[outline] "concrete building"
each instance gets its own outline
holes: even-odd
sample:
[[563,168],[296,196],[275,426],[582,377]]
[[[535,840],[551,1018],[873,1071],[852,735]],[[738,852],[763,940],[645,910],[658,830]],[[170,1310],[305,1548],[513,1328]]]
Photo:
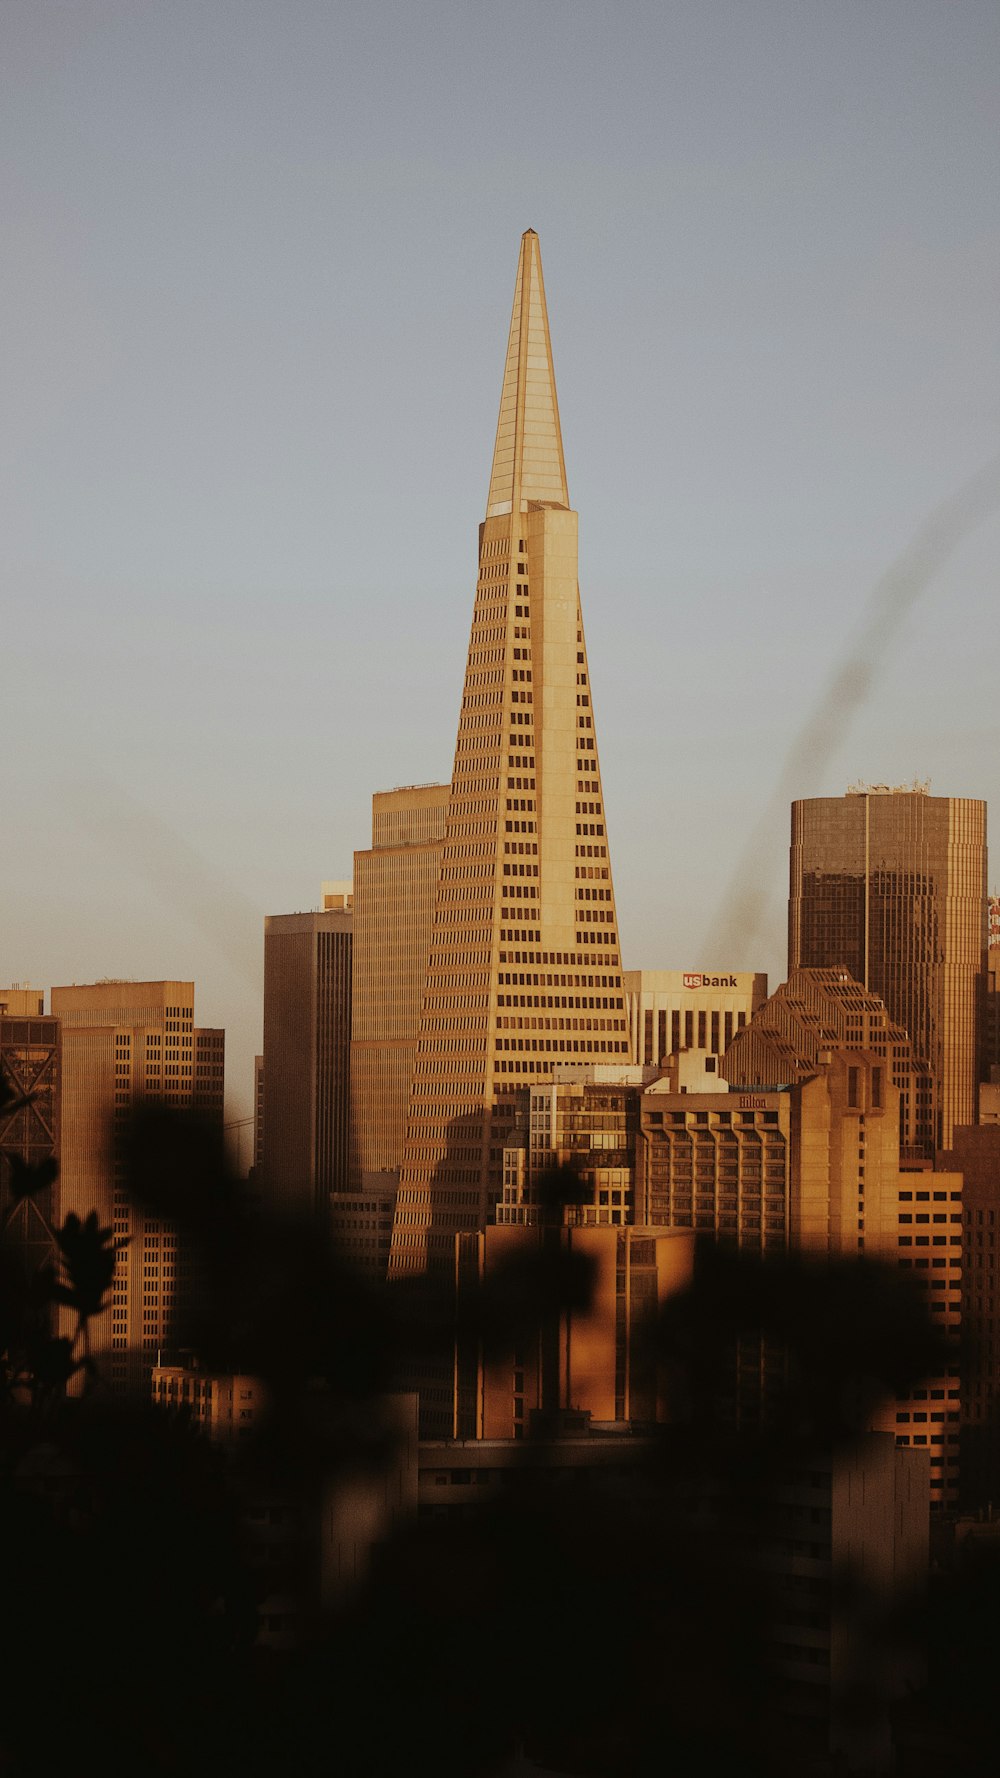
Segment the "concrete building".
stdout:
[[547,1219],[552,1207],[546,1195],[546,1182],[553,1168],[570,1168],[576,1176],[576,1197],[563,1211],[566,1224],[624,1225],[635,1221],[633,1183],[640,1089],[654,1074],[654,1069],[598,1067],[555,1070],[548,1081],[522,1089],[523,1108],[504,1150],[502,1194],[495,1211],[497,1225],[530,1226]]
[[982,1012],[986,964],[986,804],[978,800],[929,796],[926,787],[859,786],[840,798],[809,798],[792,804],[788,968],[841,968],[884,1001],[891,1018],[909,1033],[917,1058],[929,1064],[935,1088],[934,1145],[949,1148],[955,1127],[976,1122]]
[[192,1362],[182,1363],[157,1363],[150,1374],[153,1404],[164,1408],[185,1409],[196,1424],[214,1441],[231,1442],[248,1438],[258,1424],[267,1400],[266,1391],[260,1379],[249,1375],[230,1373],[208,1373]]
[[350,1086],[350,1049],[353,915],[343,889],[335,896],[338,904],[318,912],[271,916],[265,919],[263,1086],[261,1195],[270,1208],[285,1214],[316,1216],[326,1225],[330,1196],[349,1184]]
[[963,1176],[963,1196],[961,1464],[960,1479],[961,1503],[967,1511],[982,1511],[1000,1502],[1000,1125],[957,1129],[953,1149],[941,1156],[941,1162]]
[[107,980],[95,984],[52,988],[51,1004],[62,1025],[63,1059],[61,1164],[59,1186],[60,1218],[72,1211],[83,1219],[93,1210],[123,1243],[115,1271],[111,1311],[95,1325],[96,1353],[113,1388],[145,1391],[158,1350],[177,1343],[177,1316],[196,1286],[193,1261],[169,1223],[151,1218],[128,1201],[117,1137],[133,1109],[144,1100],[199,1110],[221,1128],[223,1120],[225,1032],[194,1027],[194,984],[176,981],[142,982]]
[[561,1061],[624,1062],[628,1046],[616,916],[594,716],[577,580],[577,521],[569,503],[537,235],[529,230],[522,239],[486,516],[480,530],[478,577],[390,1260],[395,1273],[421,1271],[430,1261],[451,1268],[454,1233],[483,1228],[501,1192],[503,1152],[516,1107],[517,1089]]
[[889,1078],[898,1090],[900,1110],[900,1156],[902,1164],[931,1164],[934,1156],[933,1082],[928,1065],[916,1058],[908,1033],[891,1019],[883,1001],[841,969],[798,969],[777,989],[728,1047],[719,1069],[732,1086],[744,1088],[803,1080],[816,1071],[821,1055],[832,1047],[862,1050],[884,1058]]
[[[692,1228],[753,1253],[776,1254],[787,1249],[845,1258],[862,1255],[882,1260],[912,1274],[923,1289],[932,1316],[950,1339],[957,1340],[961,1322],[962,1178],[957,1172],[908,1171],[899,1166],[899,1097],[882,1056],[858,1050],[829,1050],[819,1059],[815,1073],[786,1087],[682,1096],[660,1082],[643,1093],[636,1172],[636,1212],[643,1220],[666,1227]],[[886,1406],[876,1429],[895,1432],[898,1444],[928,1449],[933,1504],[953,1506],[958,1491],[960,1387],[958,1362]],[[767,1410],[768,1391],[781,1385],[781,1354],[749,1337],[740,1353],[731,1409],[738,1424],[751,1423]]]
[[767,995],[767,975],[762,973],[648,970],[626,971],[623,976],[630,1043],[630,1062],[641,1065],[662,1065],[681,1050],[698,1049],[721,1057],[735,1035],[762,1005]]
[[365,1191],[372,1175],[398,1174],[402,1159],[410,1087],[413,1076],[450,788],[447,784],[427,784],[378,793],[372,799],[372,849],[355,853],[353,984],[351,1048],[352,1191]]
[[336,1194],[330,1200],[330,1224],[335,1243],[342,1256],[373,1281],[383,1282],[387,1274],[398,1182],[398,1172],[367,1173],[361,1185]]
[[253,1168],[258,1178],[263,1161],[264,1088],[263,1083],[263,1056],[259,1055],[254,1057],[254,1127]]
[[[589,1417],[592,1422],[652,1426],[670,1417],[666,1386],[643,1336],[665,1297],[690,1283],[694,1258],[693,1236],[661,1228],[539,1226],[491,1227],[478,1234],[456,1236],[457,1324],[455,1371],[455,1436],[521,1439],[537,1416],[553,1426],[565,1415]],[[593,1287],[586,1310],[559,1309],[526,1334],[504,1327],[475,1348],[462,1334],[469,1302],[512,1263],[556,1250],[571,1260],[580,1256],[592,1269]]]
[[44,997],[37,989],[0,989],[0,1085],[10,1096],[6,1110],[0,1102],[0,1230],[31,1273],[57,1259],[52,1223],[57,1216],[57,1183],[23,1197],[11,1190],[10,1175],[22,1162],[30,1165],[59,1160],[60,1132],[61,1040],[59,1019],[44,1016]]

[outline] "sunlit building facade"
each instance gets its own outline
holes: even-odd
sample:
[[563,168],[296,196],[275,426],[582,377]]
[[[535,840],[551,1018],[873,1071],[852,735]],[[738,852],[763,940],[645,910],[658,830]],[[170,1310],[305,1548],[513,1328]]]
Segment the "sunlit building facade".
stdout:
[[[177,1343],[178,1325],[197,1285],[193,1259],[176,1230],[165,1220],[151,1217],[128,1199],[120,1137],[134,1109],[145,1101],[199,1111],[221,1131],[224,1099],[225,1033],[194,1026],[194,983],[105,981],[51,989],[51,1005],[62,1026],[63,1064],[59,1203],[61,1219],[72,1211],[83,1220],[92,1210],[122,1244],[114,1274],[111,1307],[92,1329],[92,1345],[113,1388],[145,1391],[159,1350]],[[63,1332],[72,1333],[72,1320],[63,1312]]]
[[569,504],[538,241],[531,230],[522,239],[490,486],[479,545],[479,571],[405,1140],[390,1267],[397,1274],[453,1263],[453,1236],[484,1227],[501,1192],[503,1152],[516,1112],[517,1090],[564,1061],[624,1062],[629,1049],[604,802],[577,576],[577,519]]
[[397,1174],[401,1164],[410,1088],[413,1075],[448,805],[448,784],[428,784],[375,793],[372,804],[372,846],[354,854],[354,925],[351,1053],[352,1191],[365,1191],[370,1175]]
[[929,1064],[935,1089],[934,1136],[936,1147],[949,1147],[955,1127],[976,1122],[987,942],[986,804],[972,799],[931,797],[923,787],[858,786],[841,798],[810,798],[792,804],[788,969],[841,967],[884,1001],[891,1017],[909,1033],[917,1057]]
[[721,1057],[735,1035],[750,1019],[767,997],[767,974],[748,972],[689,970],[639,970],[623,972],[632,1064],[660,1066],[682,1050],[698,1049]]
[[745,1088],[803,1080],[815,1071],[823,1054],[832,1048],[864,1050],[885,1059],[889,1079],[898,1090],[900,1114],[900,1159],[903,1164],[931,1164],[934,1156],[934,1086],[928,1065],[916,1057],[908,1033],[891,1019],[883,1001],[842,969],[797,969],[755,1013],[749,1024],[736,1035],[720,1065],[720,1071],[732,1086]]

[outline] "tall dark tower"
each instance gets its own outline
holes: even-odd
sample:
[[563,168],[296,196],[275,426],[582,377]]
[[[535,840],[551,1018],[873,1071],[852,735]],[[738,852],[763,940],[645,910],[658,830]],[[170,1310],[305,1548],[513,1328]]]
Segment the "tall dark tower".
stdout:
[[435,1260],[453,1265],[454,1235],[483,1228],[501,1189],[503,1150],[518,1092],[566,1061],[622,1064],[628,1057],[628,1040],[605,814],[577,576],[577,518],[569,504],[538,240],[530,230],[522,238],[486,516],[479,529],[479,569],[389,1266],[396,1273],[420,1270]]
[[858,786],[841,798],[809,798],[792,804],[788,969],[842,967],[884,1001],[892,1018],[909,1032],[915,1055],[929,1066],[934,1080],[937,1146],[950,1149],[955,1127],[976,1123],[982,998],[985,984],[987,941],[986,804],[979,800],[933,797],[920,787]]

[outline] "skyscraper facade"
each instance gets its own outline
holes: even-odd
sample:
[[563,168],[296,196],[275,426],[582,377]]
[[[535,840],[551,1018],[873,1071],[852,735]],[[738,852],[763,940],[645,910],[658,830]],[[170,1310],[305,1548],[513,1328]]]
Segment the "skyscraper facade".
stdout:
[[372,847],[354,854],[354,918],[351,1059],[352,1184],[361,1189],[371,1174],[398,1173],[402,1158],[410,1086],[413,1075],[449,796],[448,784],[426,784],[374,794],[372,810]]
[[261,1192],[271,1208],[285,1213],[326,1216],[331,1194],[347,1188],[349,1163],[349,1072],[353,917],[346,892],[338,896],[341,905],[311,912],[266,917],[265,926],[262,1146]]
[[522,238],[486,516],[479,533],[479,570],[390,1256],[393,1272],[421,1270],[431,1262],[453,1263],[454,1234],[483,1227],[500,1192],[504,1141],[515,1114],[516,1089],[549,1072],[557,1061],[622,1062],[629,1050],[602,786],[577,578],[577,519],[569,504],[538,239],[532,230]]
[[976,1122],[980,1043],[986,963],[986,804],[972,799],[931,797],[925,789],[858,786],[841,798],[809,798],[792,804],[789,923],[789,969],[842,967],[885,1002],[891,1018],[908,1031],[917,1057],[929,1065],[935,1089],[934,1139],[938,1147],[950,1147],[955,1127]]

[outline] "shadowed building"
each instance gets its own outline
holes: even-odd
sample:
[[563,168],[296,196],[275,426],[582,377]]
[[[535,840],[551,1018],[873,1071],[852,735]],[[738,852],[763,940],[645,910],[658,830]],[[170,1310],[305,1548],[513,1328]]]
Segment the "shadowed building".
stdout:
[[594,718],[577,579],[577,519],[569,504],[537,235],[529,230],[522,239],[486,517],[480,528],[478,577],[393,1235],[391,1270],[421,1271],[430,1261],[452,1267],[454,1233],[482,1228],[500,1194],[503,1154],[517,1090],[564,1061],[624,1062],[628,1047],[618,936]]
[[[114,1388],[141,1389],[147,1384],[158,1349],[176,1343],[176,1325],[197,1284],[193,1264],[183,1242],[167,1222],[150,1217],[128,1200],[119,1137],[134,1108],[145,1100],[199,1111],[222,1129],[224,1090],[224,1031],[194,1028],[194,984],[180,981],[141,982],[108,980],[85,986],[53,987],[50,1004],[62,1023],[63,1059],[61,1163],[59,1185],[60,1218],[72,1211],[83,1220],[92,1210],[122,1243],[114,1275],[111,1308],[94,1325],[94,1333],[109,1358],[102,1367]],[[64,1311],[63,1332],[73,1331]]]
[[956,1130],[954,1147],[940,1159],[963,1176],[963,1193],[961,1500],[966,1509],[978,1512],[1000,1501],[1000,1127],[992,1125]]
[[932,797],[924,789],[861,785],[840,798],[813,798],[792,803],[788,975],[801,968],[842,968],[882,999],[892,1019],[908,1031],[917,1057],[929,1065],[936,1093],[934,1145],[950,1147],[954,1127],[976,1122],[980,1040],[986,957],[986,805],[981,800]]
[[[962,1252],[962,1181],[961,1174],[899,1168],[899,1090],[892,1084],[885,1057],[861,1049],[830,1049],[818,1056],[813,1071],[780,1088],[770,1083],[715,1095],[675,1093],[664,1080],[643,1093],[635,1188],[637,1216],[658,1226],[691,1229],[765,1258],[789,1250],[842,1259],[864,1256],[894,1265],[914,1277],[938,1326],[954,1342],[961,1324]],[[895,1432],[898,1444],[924,1448],[929,1454],[932,1502],[953,1506],[958,1488],[960,1387],[957,1362],[883,1408],[877,1429]],[[767,1409],[768,1394],[782,1385],[782,1352],[752,1334],[743,1339],[732,1395],[723,1412],[738,1424],[752,1425]]]
[[325,1221],[332,1193],[346,1189],[349,1177],[349,1069],[353,917],[345,890],[338,897],[340,904],[317,912],[270,916],[265,919],[263,1077],[261,1194],[269,1209],[291,1214],[314,1214]]
[[537,1415],[555,1425],[566,1415],[588,1416],[595,1422],[651,1426],[670,1417],[666,1390],[648,1334],[666,1297],[690,1284],[694,1260],[693,1236],[662,1228],[525,1226],[486,1228],[481,1234],[457,1237],[457,1309],[460,1329],[471,1302],[512,1264],[523,1264],[534,1254],[585,1265],[590,1270],[591,1288],[586,1308],[559,1307],[529,1333],[493,1329],[481,1347],[473,1348],[458,1334],[455,1371],[455,1437],[521,1438]]
[[16,1101],[6,1110],[0,1104],[0,1228],[30,1272],[56,1260],[57,1251],[52,1230],[58,1187],[53,1184],[26,1195],[18,1195],[11,1188],[11,1175],[22,1162],[32,1166],[59,1158],[61,1045],[59,1020],[44,1016],[44,997],[37,989],[0,988],[0,1081]]

